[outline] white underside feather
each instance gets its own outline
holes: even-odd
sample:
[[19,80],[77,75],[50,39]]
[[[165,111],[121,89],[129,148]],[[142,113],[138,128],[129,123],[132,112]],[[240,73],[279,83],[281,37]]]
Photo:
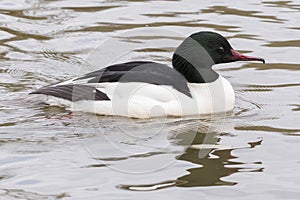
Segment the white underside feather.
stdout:
[[211,83],[201,84],[187,83],[192,95],[192,98],[189,97],[170,86],[162,85],[156,85],[145,83],[140,83],[136,82],[130,83],[125,83],[113,82],[107,83],[89,84],[94,86],[109,97],[112,101],[85,101],[71,102],[66,100],[54,97],[48,97],[47,104],[62,106],[70,108],[73,111],[81,111],[94,113],[104,115],[114,115],[138,118],[146,118],[162,116],[176,116],[195,115],[225,112],[232,110],[235,102],[234,91],[230,83],[226,79],[220,76],[217,80]]

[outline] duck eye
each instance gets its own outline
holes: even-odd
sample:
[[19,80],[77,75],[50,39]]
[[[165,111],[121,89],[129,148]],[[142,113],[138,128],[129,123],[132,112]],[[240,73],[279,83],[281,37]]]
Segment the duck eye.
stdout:
[[222,46],[218,48],[217,51],[221,53],[224,53],[225,51],[223,47]]

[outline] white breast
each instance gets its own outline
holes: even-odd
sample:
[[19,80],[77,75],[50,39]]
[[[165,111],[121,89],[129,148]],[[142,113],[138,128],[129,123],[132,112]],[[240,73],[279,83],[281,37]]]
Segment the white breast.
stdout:
[[161,116],[175,116],[194,115],[224,112],[232,110],[234,106],[234,92],[230,83],[223,77],[219,76],[217,80],[211,83],[201,84],[189,83],[188,86],[192,94],[192,98],[187,96],[170,86],[155,85],[146,83],[121,83],[117,82],[113,83],[106,83],[94,84],[97,88],[99,90],[107,94],[111,101],[81,101],[72,103],[68,101],[52,97],[49,96],[48,103],[58,105],[68,106],[74,111],[82,111],[95,113],[103,115],[114,115],[138,118],[147,118]]
[[219,76],[219,78],[215,81],[211,83],[203,84],[201,84],[189,83],[189,87],[192,92],[193,96],[196,100],[199,114],[205,114],[222,112],[226,112],[232,110],[234,107],[235,102],[235,98],[234,91],[231,85],[226,79],[221,76]]

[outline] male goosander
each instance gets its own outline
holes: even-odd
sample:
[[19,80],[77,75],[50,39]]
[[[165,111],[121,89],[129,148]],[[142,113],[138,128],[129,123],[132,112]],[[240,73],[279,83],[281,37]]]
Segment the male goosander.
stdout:
[[181,43],[173,55],[172,62],[173,68],[167,66],[159,63],[144,61],[136,61],[111,65],[100,70],[89,73],[79,77],[56,84],[43,87],[31,93],[47,95],[46,103],[63,106],[67,107],[74,111],[79,111],[90,112],[102,115],[111,115],[124,116],[136,118],[146,118],[162,116],[174,116],[197,115],[231,111],[234,107],[235,98],[233,89],[230,83],[224,78],[212,69],[213,64],[225,63],[237,61],[259,61],[266,62],[261,58],[243,55],[234,50],[226,39],[218,33],[205,31],[192,34]]

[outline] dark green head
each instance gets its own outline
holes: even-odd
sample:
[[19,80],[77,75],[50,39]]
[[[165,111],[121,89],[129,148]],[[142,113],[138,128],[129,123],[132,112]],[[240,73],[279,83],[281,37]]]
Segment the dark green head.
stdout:
[[232,57],[231,52],[232,47],[229,43],[224,37],[219,34],[212,32],[200,32],[193,34],[189,37],[195,40],[197,42],[206,50],[213,60],[215,64],[227,62],[230,62],[230,58]]
[[232,62],[237,61],[260,61],[265,62],[264,59],[242,55],[242,54],[238,55],[236,54],[240,54],[234,50],[229,43],[226,38],[219,34],[214,32],[202,32],[195,33],[190,36],[190,38],[191,38],[198,42],[209,54],[213,60],[215,64]]
[[207,82],[212,82],[218,78],[218,74],[212,69],[212,65],[221,63],[225,63],[237,61],[260,61],[265,62],[264,59],[260,58],[243,55],[234,50],[229,43],[226,38],[219,34],[214,32],[202,31],[204,32],[198,32],[193,34],[184,40],[181,44],[176,50],[173,56],[173,67],[182,74],[184,75],[189,82],[194,82],[198,83]]

